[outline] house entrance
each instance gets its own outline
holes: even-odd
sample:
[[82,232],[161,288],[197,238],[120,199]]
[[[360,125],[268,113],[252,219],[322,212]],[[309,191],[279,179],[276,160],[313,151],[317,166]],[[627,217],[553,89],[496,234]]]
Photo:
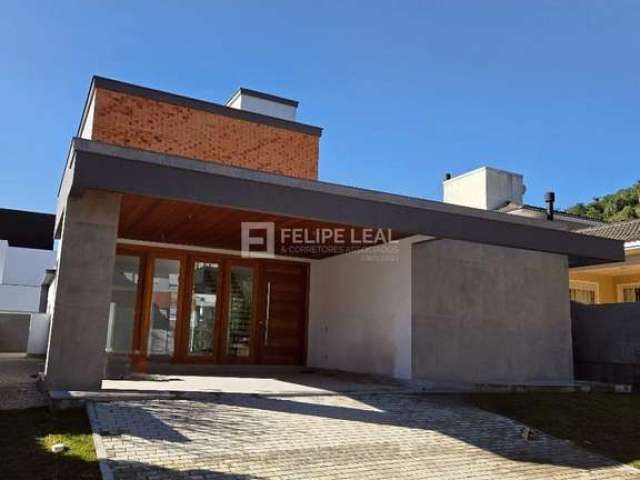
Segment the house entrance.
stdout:
[[303,262],[267,260],[247,260],[232,256],[119,244],[115,263],[107,345],[108,353],[130,353],[133,365],[143,366],[148,360],[162,360],[180,363],[252,364],[305,364],[308,299],[308,264]]

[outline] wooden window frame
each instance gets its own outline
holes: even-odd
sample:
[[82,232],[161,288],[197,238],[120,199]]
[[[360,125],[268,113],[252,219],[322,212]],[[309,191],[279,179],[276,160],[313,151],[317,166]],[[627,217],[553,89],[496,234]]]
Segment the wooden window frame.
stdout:
[[[172,363],[200,363],[218,365],[251,364],[260,364],[261,353],[259,316],[265,306],[262,291],[262,271],[267,262],[298,265],[306,270],[306,280],[305,317],[302,338],[302,353],[301,366],[306,364],[308,348],[310,282],[310,263],[287,260],[248,259],[229,254],[123,243],[118,243],[116,250],[117,255],[137,256],[140,260],[140,266],[131,361],[133,370],[145,372],[150,359],[165,359]],[[190,355],[187,351],[187,334],[191,305],[191,293],[193,285],[193,269],[195,262],[217,263],[220,267],[219,277],[220,281],[219,289],[220,303],[216,313],[217,329],[214,333],[214,353],[210,355]],[[174,336],[174,348],[172,356],[154,355],[149,356],[148,341],[151,322],[151,306],[155,260],[160,259],[179,260],[180,264],[176,328]],[[234,357],[226,354],[226,337],[228,329],[229,288],[231,269],[235,265],[251,267],[253,271],[253,302],[251,325],[250,356],[246,357]]]
[[[185,292],[183,300],[183,317],[178,321],[181,325],[180,334],[178,341],[179,348],[175,352],[174,359],[176,363],[220,363],[220,331],[223,320],[222,315],[222,304],[225,297],[224,266],[224,259],[219,255],[215,254],[197,253],[189,253],[186,260],[188,276],[185,283]],[[193,286],[193,278],[194,266],[196,262],[211,263],[215,263],[219,266],[217,287],[216,294],[220,300],[217,300],[213,342],[213,353],[208,355],[196,354],[190,354],[188,351],[188,328],[191,311],[191,298]]]

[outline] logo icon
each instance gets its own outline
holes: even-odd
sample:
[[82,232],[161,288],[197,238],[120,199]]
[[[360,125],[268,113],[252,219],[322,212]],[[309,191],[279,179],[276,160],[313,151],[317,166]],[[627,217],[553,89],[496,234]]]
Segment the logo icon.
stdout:
[[274,229],[274,222],[241,222],[241,256],[244,258],[274,258],[275,254]]

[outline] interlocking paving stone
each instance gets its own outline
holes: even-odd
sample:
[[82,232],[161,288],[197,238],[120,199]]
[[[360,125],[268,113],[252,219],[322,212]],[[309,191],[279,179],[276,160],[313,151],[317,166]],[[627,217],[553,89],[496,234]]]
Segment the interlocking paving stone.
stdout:
[[20,354],[0,354],[0,410],[19,409],[47,405],[47,396],[36,388],[36,379],[32,377],[44,369],[43,361],[39,359],[29,358]]
[[541,434],[533,441],[524,440],[521,435],[522,425],[509,419],[470,406],[458,398],[385,392],[374,394],[290,396],[237,394],[216,395],[206,400],[155,400],[94,403],[94,431],[100,434],[109,466],[117,480],[202,479],[468,479],[640,479],[640,472],[579,448],[570,443]]

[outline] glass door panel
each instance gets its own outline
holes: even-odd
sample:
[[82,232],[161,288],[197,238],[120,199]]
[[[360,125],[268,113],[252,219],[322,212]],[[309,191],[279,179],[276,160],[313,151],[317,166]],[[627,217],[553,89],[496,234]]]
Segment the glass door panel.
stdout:
[[195,261],[193,268],[191,299],[191,308],[188,338],[188,354],[193,355],[211,355],[215,352],[213,348],[214,342],[217,313],[220,269],[218,263],[209,263]]
[[251,353],[251,339],[253,311],[253,305],[254,301],[253,296],[254,276],[252,267],[232,265],[230,269],[229,279],[227,333],[226,344],[226,356],[231,357],[248,358]]
[[156,258],[154,262],[153,282],[150,317],[151,317],[148,345],[149,355],[172,355],[174,350],[175,327],[178,315],[178,303],[180,268],[180,260]]
[[122,353],[131,353],[138,295],[140,260],[138,256],[125,255],[116,255],[112,285],[107,337],[106,348],[107,352]]

